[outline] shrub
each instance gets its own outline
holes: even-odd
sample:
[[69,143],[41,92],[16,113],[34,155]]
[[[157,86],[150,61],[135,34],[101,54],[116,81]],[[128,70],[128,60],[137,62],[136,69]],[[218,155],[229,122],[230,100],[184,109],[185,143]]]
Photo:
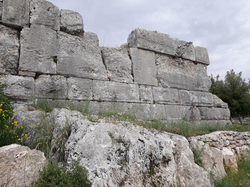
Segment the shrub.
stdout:
[[87,178],[87,170],[82,167],[79,165],[79,161],[73,161],[73,163],[69,170],[67,171],[65,167],[59,167],[57,163],[50,164],[46,167],[44,169],[41,173],[40,179],[34,184],[31,186],[36,187],[58,187],[56,186],[65,187],[91,187],[91,183]]
[[0,147],[14,143],[21,143],[21,145],[26,137],[27,139],[27,134],[23,134],[23,126],[18,124],[17,120],[13,122],[11,118],[12,118],[14,112],[13,111],[13,106],[12,106],[10,101],[7,97],[3,90],[4,86],[0,83]]

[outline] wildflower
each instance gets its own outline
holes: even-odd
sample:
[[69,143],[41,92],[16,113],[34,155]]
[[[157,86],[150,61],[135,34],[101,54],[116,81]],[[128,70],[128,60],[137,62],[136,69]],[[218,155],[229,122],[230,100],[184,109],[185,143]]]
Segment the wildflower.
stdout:
[[27,134],[23,135],[25,136],[25,140],[26,139],[28,135]]
[[37,126],[41,124],[39,123],[37,123]]

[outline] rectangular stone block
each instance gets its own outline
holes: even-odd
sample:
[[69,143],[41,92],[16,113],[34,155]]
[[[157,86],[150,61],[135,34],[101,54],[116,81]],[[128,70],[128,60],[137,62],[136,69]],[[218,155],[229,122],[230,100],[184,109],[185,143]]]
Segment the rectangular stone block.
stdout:
[[34,78],[30,77],[26,77],[9,75],[5,75],[0,77],[0,82],[7,86],[4,88],[4,92],[8,94],[8,97],[12,98],[10,99],[25,100],[30,100],[33,98],[34,92]]
[[195,48],[193,44],[191,43],[193,42],[188,42],[180,40],[179,43],[178,47],[177,48],[176,56],[178,56],[178,57],[194,61],[196,60],[195,52]]
[[134,48],[130,48],[130,55],[132,59],[133,67],[134,82],[140,84],[150,85],[157,86],[158,84],[156,77],[156,72],[155,57],[155,53],[153,52],[143,50]]
[[35,81],[35,96],[37,97],[55,99],[66,99],[68,95],[67,91],[68,89],[67,82],[65,77],[56,75],[52,76],[48,75],[40,75]]
[[148,50],[160,53],[171,55],[175,56],[177,51],[177,47],[179,46],[179,40],[177,39],[171,38],[169,35],[161,33],[157,31],[149,31],[141,29],[135,29],[135,30],[131,32],[128,38],[128,43],[129,47],[134,48],[139,48]]
[[118,101],[135,102],[139,102],[139,90],[138,85],[134,84],[128,84],[115,82],[101,81],[95,81],[94,79],[93,84],[93,99],[99,101]]
[[181,104],[185,105],[198,106],[213,106],[213,95],[211,93],[207,92],[189,91],[183,90],[181,90],[179,91]]
[[130,59],[129,58],[128,50],[127,49],[119,48],[106,47],[102,47],[102,49],[101,51],[105,66],[107,70],[108,75],[108,79],[112,81],[128,83],[133,83],[132,70],[132,63]]
[[170,87],[188,90],[192,90],[207,91],[210,89],[211,83],[210,79],[207,75],[207,67],[203,64],[196,64],[193,62],[189,60],[185,60],[180,58],[174,58],[166,55],[160,54],[156,54],[156,59],[157,77],[160,85],[164,87]]
[[29,0],[5,0],[3,1],[2,18],[2,23],[9,25],[16,28],[20,29],[23,27],[28,27],[29,25],[29,10],[30,12],[29,5]]
[[175,104],[180,102],[179,97],[179,93],[177,89],[166,88],[158,87],[153,87],[153,95],[154,101],[155,103],[168,104]]
[[89,79],[75,78],[71,77],[67,79],[68,89],[68,97],[69,99],[78,100],[92,100],[92,93],[93,81]]
[[50,2],[45,0],[33,0],[31,1],[30,2],[30,24],[33,25],[43,25],[48,27],[54,30],[59,31],[60,29],[60,13],[59,8]]
[[228,108],[228,104],[224,102],[219,98],[215,95],[213,95],[213,105],[214,107],[223,108]]
[[88,78],[92,79],[107,80],[107,72],[104,65],[102,61],[100,49],[98,46],[85,42],[81,37],[74,36],[61,32],[60,31],[58,35],[59,39],[59,48],[60,46],[57,67],[57,73],[63,75],[75,77]]
[[153,103],[153,91],[151,86],[141,85],[139,87],[139,93],[141,102],[152,103]]
[[56,31],[44,26],[31,26],[31,28],[24,28],[21,32],[21,50],[19,70],[24,71],[28,71],[40,73],[51,74],[56,74],[56,67],[58,51],[58,46],[57,35]]
[[16,75],[18,70],[19,56],[19,31],[16,30],[9,27],[3,26],[5,25],[0,25],[0,73],[3,74],[11,74]]
[[194,108],[190,106],[171,105],[165,105],[165,114],[164,119],[167,120],[186,120],[200,120],[201,118],[199,109],[195,107]]
[[221,108],[214,108],[201,107],[199,108],[200,112],[202,121],[203,120],[229,120],[230,118],[230,113],[229,109]]
[[69,10],[65,10],[64,9],[60,10],[60,31],[68,33],[72,35],[74,35],[78,36],[83,37],[84,32],[83,27],[83,20],[81,14],[80,14],[77,12]]
[[209,65],[210,63],[208,52],[206,48],[198,46],[195,47],[196,61],[202,63],[206,65]]

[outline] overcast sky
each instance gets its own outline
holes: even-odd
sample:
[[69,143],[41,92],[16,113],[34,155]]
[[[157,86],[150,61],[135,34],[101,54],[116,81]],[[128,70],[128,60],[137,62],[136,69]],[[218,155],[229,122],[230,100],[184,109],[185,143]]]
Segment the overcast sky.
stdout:
[[244,78],[250,79],[250,0],[48,0],[61,9],[67,9],[79,12],[83,16],[84,24],[84,30],[93,32],[98,35],[100,42],[100,46],[106,46],[119,47],[121,44],[126,43],[129,33],[136,28],[151,30],[156,30],[160,32],[168,34],[172,37],[187,41],[191,41],[196,46],[207,47],[210,59],[210,66],[208,66],[208,74],[219,75],[223,80],[227,71],[234,69],[236,73],[242,72]]

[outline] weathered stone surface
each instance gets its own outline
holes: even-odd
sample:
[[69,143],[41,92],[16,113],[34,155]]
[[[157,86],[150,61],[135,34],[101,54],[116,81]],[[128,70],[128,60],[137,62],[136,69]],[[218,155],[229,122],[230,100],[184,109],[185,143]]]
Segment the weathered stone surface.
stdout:
[[223,108],[211,108],[203,107],[199,107],[200,112],[202,117],[202,119],[207,120],[212,120],[216,119],[219,120],[217,119],[223,120],[221,119],[228,120],[230,119],[230,112],[228,108],[227,109]]
[[213,95],[213,101],[214,107],[223,108],[228,108],[228,104],[224,102],[219,98],[215,95]]
[[0,82],[1,82],[6,85],[5,90],[4,88],[5,93],[7,93],[9,97],[13,99],[24,100],[30,100],[34,93],[34,79],[31,77],[25,77],[19,76],[7,75],[5,76],[1,76],[0,78]]
[[200,62],[206,65],[209,65],[210,64],[208,52],[206,48],[198,46],[195,47],[196,61],[199,62]]
[[166,87],[170,87],[183,89],[190,90],[207,91],[209,90],[211,85],[211,81],[209,77],[207,75],[207,69],[205,65],[201,64],[196,64],[191,61],[178,58],[173,58],[166,55],[158,54],[156,54],[156,62],[157,74],[157,78],[161,86]]
[[2,19],[2,14],[3,6],[3,2],[4,1],[0,0],[0,22]]
[[135,30],[131,32],[128,38],[128,43],[129,47],[134,48],[139,48],[166,54],[171,55],[176,55],[177,49],[180,43],[178,39],[171,38],[169,35],[161,33],[157,31],[149,31],[141,29],[135,29]]
[[203,169],[194,163],[193,154],[189,147],[189,143],[184,137],[168,133],[160,133],[157,131],[149,131],[140,126],[136,126],[128,122],[117,122],[114,124],[105,122],[106,119],[99,119],[100,123],[93,123],[85,119],[81,113],[74,111],[70,112],[65,109],[61,109],[55,116],[58,124],[63,127],[66,125],[71,127],[71,134],[66,144],[65,151],[68,163],[71,163],[71,160],[80,158],[80,165],[84,166],[89,172],[89,179],[93,182],[93,186],[118,186],[122,184],[125,186],[150,186],[153,184],[157,186],[211,186],[208,175]]
[[180,43],[178,47],[177,48],[176,56],[186,59],[194,61],[196,60],[195,53],[195,49],[192,43],[193,42],[179,41]]
[[155,57],[155,53],[153,52],[143,50],[134,48],[130,48],[130,54],[132,59],[133,67],[134,82],[139,84],[152,85],[157,86],[158,84],[156,77],[156,72]]
[[[230,168],[234,171],[237,172],[238,167],[237,162],[243,156],[250,153],[249,144],[242,140],[250,138],[250,132],[244,132],[222,131],[218,131],[212,133],[200,136],[192,137],[189,138],[190,145],[191,149],[200,155],[202,167],[206,169],[207,171],[212,173],[215,178],[219,178],[223,177],[226,173],[224,168]],[[240,140],[237,144],[237,140]]]
[[44,26],[31,26],[31,28],[24,28],[21,33],[21,50],[19,70],[24,71],[28,71],[41,73],[52,74],[56,74],[56,66],[58,51],[57,33],[53,30]]
[[129,58],[128,51],[124,49],[120,48],[103,47],[102,50],[102,55],[106,69],[107,69],[108,77],[109,80],[119,82],[131,83],[133,82],[132,71],[132,63],[130,59]]
[[72,77],[67,79],[68,89],[68,97],[69,99],[78,100],[92,100],[92,93],[93,81],[89,79],[75,78]]
[[34,77],[36,76],[36,73],[27,71],[19,71],[18,74],[19,76],[23,76]]
[[7,186],[11,186],[22,187],[31,186],[31,183],[35,181],[39,178],[40,174],[40,170],[41,172],[46,164],[46,159],[43,153],[37,150],[30,150],[29,147],[14,144],[6,146],[0,147],[0,185]]
[[83,37],[84,32],[83,27],[83,20],[81,14],[80,14],[77,12],[69,10],[65,10],[63,9],[61,10],[60,11],[60,31],[61,31],[74,35],[78,36]]
[[33,25],[43,25],[53,29],[57,31],[60,30],[60,12],[58,7],[54,5],[50,2],[45,0],[31,0],[30,3],[30,24]]
[[59,32],[59,44],[60,48],[59,53],[57,67],[57,73],[59,74],[71,76],[76,77],[88,78],[93,79],[107,80],[107,75],[106,70],[102,61],[100,49],[98,46],[87,43],[80,37],[74,36],[61,32]]
[[185,105],[200,106],[213,106],[213,95],[211,93],[207,92],[188,91],[185,90],[180,90],[179,92],[180,96],[180,100],[181,104]]
[[66,78],[62,76],[54,75],[55,76],[45,75],[41,75],[36,79],[35,84],[35,96],[38,97],[46,98],[59,99],[66,99],[68,95],[67,91],[68,93],[67,87],[68,89]]
[[3,25],[0,25],[0,73],[3,74],[17,74],[18,65],[19,59],[19,38],[18,40],[19,33],[18,31],[11,28],[7,27]]
[[[2,21],[3,23],[19,29],[26,26],[27,28],[29,25],[29,0],[20,0],[16,1],[10,0],[4,0],[3,2],[2,17]],[[1,4],[0,6],[1,8]]]
[[96,34],[92,32],[88,32],[88,31],[84,33],[84,37],[83,38],[84,42],[85,42],[91,45],[98,46],[99,48],[99,39],[97,35],[98,34]]
[[180,102],[179,97],[179,91],[176,89],[167,88],[157,87],[153,87],[153,97],[155,102],[157,103],[161,103],[166,104],[166,103],[171,104],[175,104]]
[[103,101],[120,101],[135,102],[139,102],[139,90],[138,85],[134,84],[129,84],[113,82],[103,81],[95,81],[94,79],[93,84],[93,98],[94,100]]
[[139,89],[140,99],[142,102],[153,103],[153,90],[151,86],[141,85],[140,84]]

